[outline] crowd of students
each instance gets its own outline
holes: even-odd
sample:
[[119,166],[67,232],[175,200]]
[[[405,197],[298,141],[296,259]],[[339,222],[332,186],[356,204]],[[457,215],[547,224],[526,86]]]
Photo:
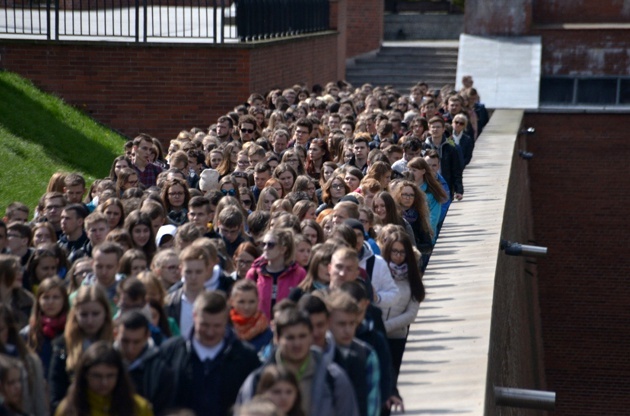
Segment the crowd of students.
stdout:
[[113,162],[109,176],[88,186],[80,173],[55,173],[34,211],[21,202],[8,203],[0,235],[0,415],[345,415],[374,416],[404,410],[404,402],[396,387],[409,328],[425,295],[422,278],[450,202],[463,199],[462,171],[472,158],[475,140],[489,118],[468,76],[461,90],[432,90],[420,82],[405,96],[392,89],[364,85],[356,89],[342,81],[307,90],[303,85],[250,96],[245,104],[222,116],[207,131],[197,128],[180,133],[163,152],[161,141],[145,133],[136,137]]

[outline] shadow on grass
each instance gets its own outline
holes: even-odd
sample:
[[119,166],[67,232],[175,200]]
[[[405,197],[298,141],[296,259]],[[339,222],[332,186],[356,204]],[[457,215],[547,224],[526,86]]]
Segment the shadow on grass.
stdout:
[[[8,132],[32,143],[43,147],[50,158],[73,167],[77,170],[96,177],[103,177],[107,175],[111,164],[117,154],[112,148],[108,147],[94,137],[90,137],[70,124],[70,119],[75,123],[86,123],[85,130],[91,130],[97,135],[109,136],[113,143],[112,147],[120,145],[114,142],[120,138],[121,152],[123,141],[121,137],[90,121],[87,116],[53,98],[44,97],[39,93],[32,93],[28,90],[33,88],[25,84],[24,90],[15,86],[4,77],[0,77],[0,122]],[[22,149],[9,146],[8,150],[23,158],[30,157]],[[41,97],[41,101],[50,100],[50,105],[45,105],[37,99]],[[109,139],[102,137],[101,141]]]

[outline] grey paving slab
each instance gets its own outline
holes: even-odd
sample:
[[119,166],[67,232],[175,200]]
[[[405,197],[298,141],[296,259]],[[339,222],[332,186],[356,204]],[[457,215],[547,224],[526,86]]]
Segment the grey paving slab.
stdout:
[[477,142],[473,160],[466,170],[464,176],[465,195],[463,200],[452,204],[424,279],[427,291],[426,301],[422,303],[417,319],[411,327],[399,380],[399,389],[405,403],[406,415],[483,415],[484,405],[494,277],[499,249],[500,234],[515,139],[523,114],[521,110],[497,110]]
[[466,75],[473,75],[474,85],[480,93],[482,100],[488,108],[501,108],[534,109],[538,108],[541,70],[542,47],[540,37],[483,37],[462,34],[460,38],[460,44],[457,74],[458,86],[462,77]]

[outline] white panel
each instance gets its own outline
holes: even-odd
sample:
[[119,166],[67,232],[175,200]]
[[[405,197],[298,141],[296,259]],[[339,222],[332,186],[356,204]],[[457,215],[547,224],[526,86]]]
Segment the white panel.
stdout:
[[461,85],[461,78],[465,75],[472,75],[474,82],[474,86],[478,91],[484,104],[489,108],[538,109],[542,50],[540,37],[482,37],[462,34],[460,40],[457,74],[458,89]]

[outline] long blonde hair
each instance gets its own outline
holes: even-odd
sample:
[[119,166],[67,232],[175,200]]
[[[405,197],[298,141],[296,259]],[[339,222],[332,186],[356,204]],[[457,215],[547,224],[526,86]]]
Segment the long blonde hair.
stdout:
[[85,336],[76,319],[77,308],[82,305],[91,302],[96,302],[103,306],[105,314],[105,321],[102,327],[97,334],[95,341],[101,340],[113,342],[113,330],[112,315],[109,301],[106,292],[98,285],[81,286],[74,301],[69,313],[64,333],[67,354],[66,365],[66,370],[70,372],[75,370],[83,351]]

